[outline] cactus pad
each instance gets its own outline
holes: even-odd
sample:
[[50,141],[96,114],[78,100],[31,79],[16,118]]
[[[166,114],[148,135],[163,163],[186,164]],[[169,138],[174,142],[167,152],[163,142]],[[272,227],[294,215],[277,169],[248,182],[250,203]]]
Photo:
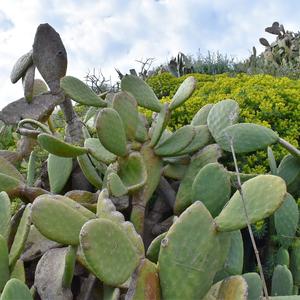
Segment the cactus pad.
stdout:
[[116,155],[108,151],[101,143],[98,138],[87,138],[84,143],[84,146],[89,149],[89,153],[96,159],[107,164],[109,164],[115,161],[117,157],[116,156]]
[[0,300],[14,300],[18,299],[27,300],[33,300],[32,296],[29,289],[28,288],[23,282],[17,279],[13,278],[8,281],[1,295]]
[[[280,177],[272,175],[260,175],[245,182],[242,186],[243,193],[246,207],[250,223],[254,223],[269,216],[279,208],[283,202],[286,192],[286,186],[284,181]],[[247,224],[244,212],[243,203],[239,191],[236,191],[219,215],[215,219],[219,231],[229,231],[244,228]],[[261,199],[265,199],[262,203]]]
[[10,199],[9,199],[8,195],[4,192],[0,192],[0,234],[3,238],[7,239],[9,235],[10,229],[11,209]]
[[283,296],[292,295],[293,287],[293,279],[292,274],[286,265],[277,265],[274,270],[272,278],[272,296]]
[[139,263],[140,257],[136,251],[133,244],[119,225],[107,219],[97,219],[88,221],[82,228],[80,234],[80,244],[86,260],[88,264],[98,278],[106,284],[115,286],[121,284],[126,281],[133,272]]
[[207,118],[210,111],[214,105],[215,104],[206,104],[196,113],[191,122],[191,125],[196,126],[203,125],[207,125]]
[[16,83],[26,72],[29,66],[33,64],[32,55],[32,50],[30,51],[19,58],[15,64],[11,72],[10,77],[12,83]]
[[139,106],[150,109],[150,110],[158,112],[161,110],[162,105],[159,101],[152,89],[148,86],[148,84],[138,77],[136,76],[130,75],[126,75],[122,78],[121,83],[121,89],[124,91],[131,93],[135,98]]
[[107,103],[105,102],[96,94],[84,83],[80,80],[74,77],[70,76],[64,76],[60,81],[60,85],[63,90],[64,90],[65,94],[75,101],[81,104],[98,107],[106,107]]

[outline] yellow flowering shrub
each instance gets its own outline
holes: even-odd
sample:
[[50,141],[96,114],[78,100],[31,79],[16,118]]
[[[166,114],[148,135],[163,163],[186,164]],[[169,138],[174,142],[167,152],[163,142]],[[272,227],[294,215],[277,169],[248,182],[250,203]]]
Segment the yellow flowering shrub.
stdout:
[[[253,75],[239,74],[235,76],[230,76],[226,74],[216,75],[196,74],[192,74],[197,80],[197,87],[190,99],[183,105],[175,110],[171,118],[170,126],[175,129],[189,123],[197,111],[203,106],[208,103],[215,103],[224,99],[233,99],[239,103],[241,111],[240,114],[240,122],[250,122],[262,125],[271,128],[275,131],[283,138],[299,148],[300,108],[300,80],[292,80],[285,77],[278,78],[267,75]],[[163,102],[170,101],[176,90],[187,76],[176,78],[167,73],[163,73],[152,77],[148,79],[148,83],[154,90],[156,94]],[[260,173],[267,172],[268,168],[266,151],[258,151],[255,153],[239,157],[244,172],[255,172]],[[286,153],[284,149],[277,145],[272,146],[275,153],[275,157],[278,163]]]

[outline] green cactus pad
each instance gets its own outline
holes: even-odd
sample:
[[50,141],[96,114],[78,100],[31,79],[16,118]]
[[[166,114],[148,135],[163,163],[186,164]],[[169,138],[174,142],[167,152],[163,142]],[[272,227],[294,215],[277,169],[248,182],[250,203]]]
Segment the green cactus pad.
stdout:
[[138,112],[137,103],[135,99],[132,95],[125,92],[120,92],[116,94],[115,93],[112,104],[112,108],[116,110],[121,118],[122,119],[127,138],[130,140],[134,140],[137,126],[139,119]]
[[293,287],[293,279],[292,274],[286,265],[277,265],[274,270],[272,278],[272,288],[271,292],[272,296],[285,296],[292,295]]
[[10,77],[12,83],[16,83],[25,73],[29,66],[33,64],[32,55],[32,50],[30,51],[19,58],[15,64],[11,72]]
[[154,263],[157,263],[158,260],[161,243],[161,242],[165,237],[167,233],[168,232],[165,232],[159,235],[154,239],[152,241],[147,250],[146,255],[148,259]]
[[286,265],[288,268],[290,264],[290,259],[288,250],[283,247],[280,247],[277,252],[276,257],[276,265]]
[[170,104],[170,111],[174,110],[175,109],[184,103],[191,95],[196,87],[196,80],[194,77],[190,76],[186,78],[179,87],[172,99],[171,103]]
[[189,154],[198,150],[202,148],[208,144],[212,141],[212,137],[211,136],[207,126],[206,125],[203,125],[199,126],[194,126],[195,134],[193,139],[189,145],[177,154],[183,155],[186,154]]
[[116,155],[108,151],[101,143],[98,138],[89,138],[85,140],[84,145],[85,147],[89,149],[89,153],[95,158],[99,161],[109,164],[115,161],[117,157],[116,156]]
[[182,180],[177,193],[175,202],[174,211],[176,215],[180,214],[182,211],[192,203],[192,185],[194,180],[200,169],[206,165],[206,164],[216,162],[221,156],[221,152],[220,148],[216,143],[211,145],[207,146],[193,156],[183,179]]
[[156,146],[154,150],[155,154],[159,156],[173,156],[180,155],[179,153],[189,145],[192,141],[196,133],[194,126],[188,125],[182,127],[176,131],[168,138],[164,141]]
[[147,108],[153,111],[160,112],[162,105],[156,96],[153,91],[148,85],[148,84],[138,77],[136,76],[130,75],[126,75],[122,78],[121,83],[121,88],[122,90],[130,93],[134,96],[136,100],[139,105],[145,108]]
[[123,122],[120,116],[117,111],[111,108],[102,109],[98,115],[96,127],[98,136],[102,145],[109,151],[119,156],[127,156],[126,138],[126,134]]
[[11,211],[11,205],[10,200],[6,192],[0,192],[0,234],[3,238],[7,239],[9,235],[10,231],[10,227]]
[[237,122],[239,115],[239,106],[237,102],[233,100],[229,99],[227,99],[219,102],[214,105],[210,110],[207,117],[207,124],[210,131],[215,140],[218,138],[222,130],[229,126],[234,125],[232,124],[238,123]]
[[6,175],[2,173],[0,173],[0,191],[4,191],[8,193],[9,194],[15,190],[25,185],[21,182],[13,177]]
[[83,173],[86,178],[92,185],[98,189],[100,189],[102,186],[102,180],[92,163],[88,155],[86,154],[85,154],[78,156],[77,159],[79,165]]
[[4,157],[0,156],[0,173],[10,176],[16,179],[16,180],[24,182],[25,181],[23,175],[18,171],[14,165],[13,165],[7,160]]
[[271,147],[268,146],[267,151],[268,155],[268,159],[269,165],[271,172],[271,174],[276,175],[277,175],[277,166],[275,158],[272,150]]
[[57,193],[61,192],[67,182],[72,171],[73,165],[72,158],[70,157],[61,157],[50,153],[48,157],[47,165],[50,187],[50,191],[53,193]]
[[60,85],[63,90],[70,98],[79,103],[84,105],[98,107],[106,107],[107,103],[105,102],[96,94],[84,83],[80,80],[74,77],[70,76],[64,76],[60,81]]
[[147,122],[142,114],[139,113],[139,118],[136,131],[135,138],[138,141],[142,143],[144,143],[148,139]]
[[136,251],[133,244],[124,231],[121,229],[119,225],[107,219],[94,219],[96,220],[91,220],[84,224],[80,233],[80,244],[86,260],[88,264],[96,276],[106,284],[116,286],[126,281],[131,275],[139,263],[140,257]]
[[152,124],[153,131],[152,133],[150,145],[151,147],[155,147],[157,144],[163,132],[167,125],[170,116],[169,107],[167,103],[165,103],[162,108],[159,114],[158,113],[157,118]]
[[14,278],[18,279],[23,282],[25,283],[26,281],[25,275],[24,262],[20,259],[19,258],[16,262],[14,267],[12,271],[11,270],[11,274],[10,278]]
[[298,237],[294,242],[291,249],[290,256],[290,269],[292,273],[294,281],[294,283],[296,286],[300,286],[300,240]]
[[127,194],[128,193],[128,189],[124,184],[118,174],[111,172],[107,177],[107,187],[109,191],[110,194],[116,197],[119,197]]
[[245,280],[246,280],[248,287],[248,296],[247,300],[254,300],[261,299],[261,298],[263,294],[262,282],[260,277],[257,273],[253,272],[249,273],[246,273],[242,275]]
[[274,221],[275,227],[279,241],[281,245],[287,248],[291,245],[295,236],[297,230],[299,219],[299,215],[298,206],[294,198],[289,194],[287,194],[281,206],[274,214]]
[[217,163],[209,163],[202,168],[196,176],[192,186],[192,197],[193,201],[199,200],[202,201],[213,217],[217,216],[228,201],[230,197],[231,193],[231,187],[230,176],[225,168],[221,164]]
[[[27,172],[27,176],[26,180],[27,186],[33,186],[35,181],[36,173],[37,156],[35,150],[31,151],[30,156],[28,161]],[[48,174],[49,176],[49,171]]]
[[29,289],[28,288],[23,282],[17,279],[13,278],[8,281],[1,295],[0,300],[15,300],[19,299],[26,300],[33,300],[32,296]]
[[140,188],[146,183],[147,177],[147,172],[145,164],[142,155],[138,152],[131,152],[128,157],[119,160],[119,169],[118,174],[120,178],[124,184],[127,188],[129,192],[135,191]]
[[25,243],[27,239],[30,230],[31,220],[31,204],[28,204],[25,209],[24,211],[21,219],[11,247],[10,249],[9,256],[9,264],[11,269],[13,269],[16,262],[20,256],[25,246]]
[[159,274],[162,291],[162,296],[164,300],[173,299],[200,299],[205,296],[213,282],[213,279],[220,265],[221,247],[215,228],[215,225],[209,212],[199,200],[193,204],[183,212],[170,228],[166,236],[161,242],[161,247],[159,255]]
[[142,259],[138,267],[134,273],[132,277],[129,288],[126,294],[126,300],[160,300],[160,290],[159,279],[156,265],[151,262],[147,259]]
[[223,130],[218,136],[216,140],[223,150],[231,152],[231,140],[236,153],[245,153],[267,148],[270,145],[278,141],[278,135],[272,130],[263,126],[251,123],[240,123],[228,127]]
[[206,104],[196,113],[191,122],[191,125],[196,126],[203,125],[207,125],[207,118],[210,111],[214,105],[215,104]]
[[3,238],[1,234],[0,236],[0,291],[2,291],[7,281],[9,280],[10,276],[9,264],[8,247],[7,249],[6,239]]
[[64,270],[62,278],[62,286],[66,288],[70,288],[71,286],[74,274],[76,259],[77,246],[69,246],[67,250],[65,255],[65,259]]
[[163,176],[177,180],[182,180],[184,177],[188,167],[187,165],[177,164],[167,164],[163,169]]
[[[283,203],[286,192],[286,186],[284,181],[280,177],[272,175],[260,175],[245,182],[242,187],[246,208],[250,223],[254,223],[267,217],[274,213],[281,205]],[[215,219],[219,231],[229,231],[244,228],[247,224],[244,212],[243,203],[239,191],[236,191],[219,215]],[[261,199],[265,199],[262,203]]]
[[33,223],[42,234],[49,239],[64,244],[75,245],[79,244],[79,233],[81,228],[88,220],[96,217],[94,214],[76,202],[63,196],[42,195],[36,198],[32,207],[32,219]]
[[291,193],[298,193],[300,194],[299,190],[300,180],[300,161],[295,157],[290,154],[288,154],[283,158],[278,167],[278,176],[282,177],[285,181],[287,185],[288,191]]
[[230,247],[226,258],[223,266],[222,270],[217,273],[215,279],[213,280],[218,281],[219,281],[231,275],[238,275],[242,274],[244,259],[244,248],[242,236],[240,230],[231,232],[230,239]]
[[75,157],[86,153],[89,151],[86,148],[77,146],[67,143],[60,139],[56,137],[49,134],[43,133],[42,133],[37,136],[38,141],[42,148],[43,148],[52,154],[63,157]]

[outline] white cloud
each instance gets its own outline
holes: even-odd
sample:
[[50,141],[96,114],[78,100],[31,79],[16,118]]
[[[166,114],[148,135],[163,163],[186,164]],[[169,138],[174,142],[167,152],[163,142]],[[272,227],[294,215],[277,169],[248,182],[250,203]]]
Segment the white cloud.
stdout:
[[196,54],[199,48],[203,54],[209,50],[215,51],[241,58],[247,57],[254,45],[260,50],[264,50],[258,43],[258,37],[265,36],[270,40],[274,39],[271,35],[264,33],[264,28],[276,20],[284,24],[287,28],[295,31],[299,30],[298,15],[300,4],[296,1],[289,1],[289,5],[279,0],[268,1],[208,0],[112,0],[108,1],[74,0],[1,0],[0,15],[0,79],[1,83],[0,96],[0,108],[23,95],[20,82],[15,86],[10,83],[9,75],[14,62],[31,48],[37,24],[48,22],[59,32],[67,49],[69,61],[68,73],[78,77],[82,79],[88,71],[94,68],[102,70],[105,75],[116,77],[114,67],[118,68],[125,73],[132,67],[139,68],[139,64],[134,60],[151,57],[156,58],[156,65],[164,62],[179,51],[190,54]]

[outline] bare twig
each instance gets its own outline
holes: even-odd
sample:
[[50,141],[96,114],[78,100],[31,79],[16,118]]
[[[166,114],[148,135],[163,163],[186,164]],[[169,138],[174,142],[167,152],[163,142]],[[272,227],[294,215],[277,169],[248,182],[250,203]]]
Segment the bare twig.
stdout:
[[232,137],[228,137],[230,140],[230,146],[234,162],[237,178],[237,188],[241,196],[242,201],[246,220],[247,226],[249,233],[251,241],[253,247],[257,262],[261,279],[266,300],[270,300],[269,299],[265,278],[263,272],[262,266],[259,254],[254,237],[249,218],[243,193],[243,192],[240,175],[238,167],[237,161],[233,144],[233,139]]

